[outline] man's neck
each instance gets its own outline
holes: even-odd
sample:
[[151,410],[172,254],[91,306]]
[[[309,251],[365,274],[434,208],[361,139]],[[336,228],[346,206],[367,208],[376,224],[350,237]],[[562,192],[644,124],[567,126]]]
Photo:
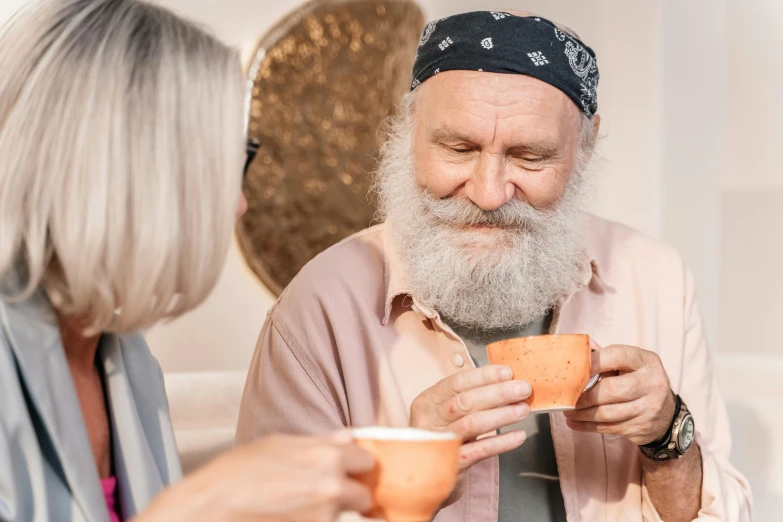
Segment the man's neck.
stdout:
[[499,340],[516,337],[525,332],[529,331],[528,335],[544,335],[548,333],[553,316],[552,309],[542,317],[526,325],[516,325],[506,328],[488,329],[477,327],[460,326],[448,318],[442,316],[442,320],[448,325],[461,337],[479,343],[487,343]]

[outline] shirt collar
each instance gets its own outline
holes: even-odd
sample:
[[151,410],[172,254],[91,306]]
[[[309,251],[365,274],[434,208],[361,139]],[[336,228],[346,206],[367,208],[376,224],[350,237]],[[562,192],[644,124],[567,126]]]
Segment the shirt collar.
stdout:
[[[385,290],[384,313],[382,324],[387,325],[391,315],[394,302],[398,297],[409,298],[403,301],[430,319],[435,318],[439,314],[434,310],[418,301],[411,289],[406,276],[403,262],[396,247],[389,224],[383,224],[384,255],[384,276]],[[598,257],[598,252],[593,241],[588,238],[584,243],[582,259],[583,273],[580,289],[586,288],[595,293],[614,292],[613,288],[606,279],[602,264]]]

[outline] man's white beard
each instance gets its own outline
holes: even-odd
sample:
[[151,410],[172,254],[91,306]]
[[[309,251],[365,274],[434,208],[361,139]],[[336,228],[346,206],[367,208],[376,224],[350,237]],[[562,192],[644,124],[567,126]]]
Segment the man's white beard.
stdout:
[[[384,146],[376,182],[381,201],[381,212],[389,224],[413,295],[424,304],[438,311],[450,324],[479,330],[508,329],[523,326],[542,317],[578,285],[584,269],[581,247],[587,216],[584,210],[589,198],[584,165],[578,165],[563,196],[552,209],[540,210],[516,199],[493,211],[484,211],[465,198],[437,199],[415,183],[411,124],[398,119],[393,128],[390,139]],[[468,225],[491,225],[492,229],[470,229]]]

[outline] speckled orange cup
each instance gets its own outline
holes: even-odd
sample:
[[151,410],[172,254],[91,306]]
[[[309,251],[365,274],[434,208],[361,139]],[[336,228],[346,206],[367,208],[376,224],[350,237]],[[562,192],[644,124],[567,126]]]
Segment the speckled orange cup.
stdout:
[[598,376],[591,377],[591,349],[589,336],[581,334],[551,335],[516,338],[493,343],[487,346],[488,359],[491,364],[505,365],[511,368],[514,374],[514,379],[526,381],[532,386],[532,394],[527,401],[531,411],[539,413],[572,410],[581,395],[592,387],[598,381]]
[[459,454],[462,440],[455,434],[408,428],[369,427],[352,429],[356,444],[371,453],[376,459],[375,470],[356,478],[371,490],[374,504],[370,512],[363,515],[371,518],[384,519],[390,522],[429,522],[437,509],[449,496],[457,482]]

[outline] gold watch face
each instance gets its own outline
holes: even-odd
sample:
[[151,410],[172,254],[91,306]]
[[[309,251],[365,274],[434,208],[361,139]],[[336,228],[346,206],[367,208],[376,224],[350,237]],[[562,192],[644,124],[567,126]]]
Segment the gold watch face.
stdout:
[[692,417],[689,415],[683,419],[683,423],[679,435],[679,445],[682,452],[684,452],[689,449],[693,442],[695,434],[695,425]]

